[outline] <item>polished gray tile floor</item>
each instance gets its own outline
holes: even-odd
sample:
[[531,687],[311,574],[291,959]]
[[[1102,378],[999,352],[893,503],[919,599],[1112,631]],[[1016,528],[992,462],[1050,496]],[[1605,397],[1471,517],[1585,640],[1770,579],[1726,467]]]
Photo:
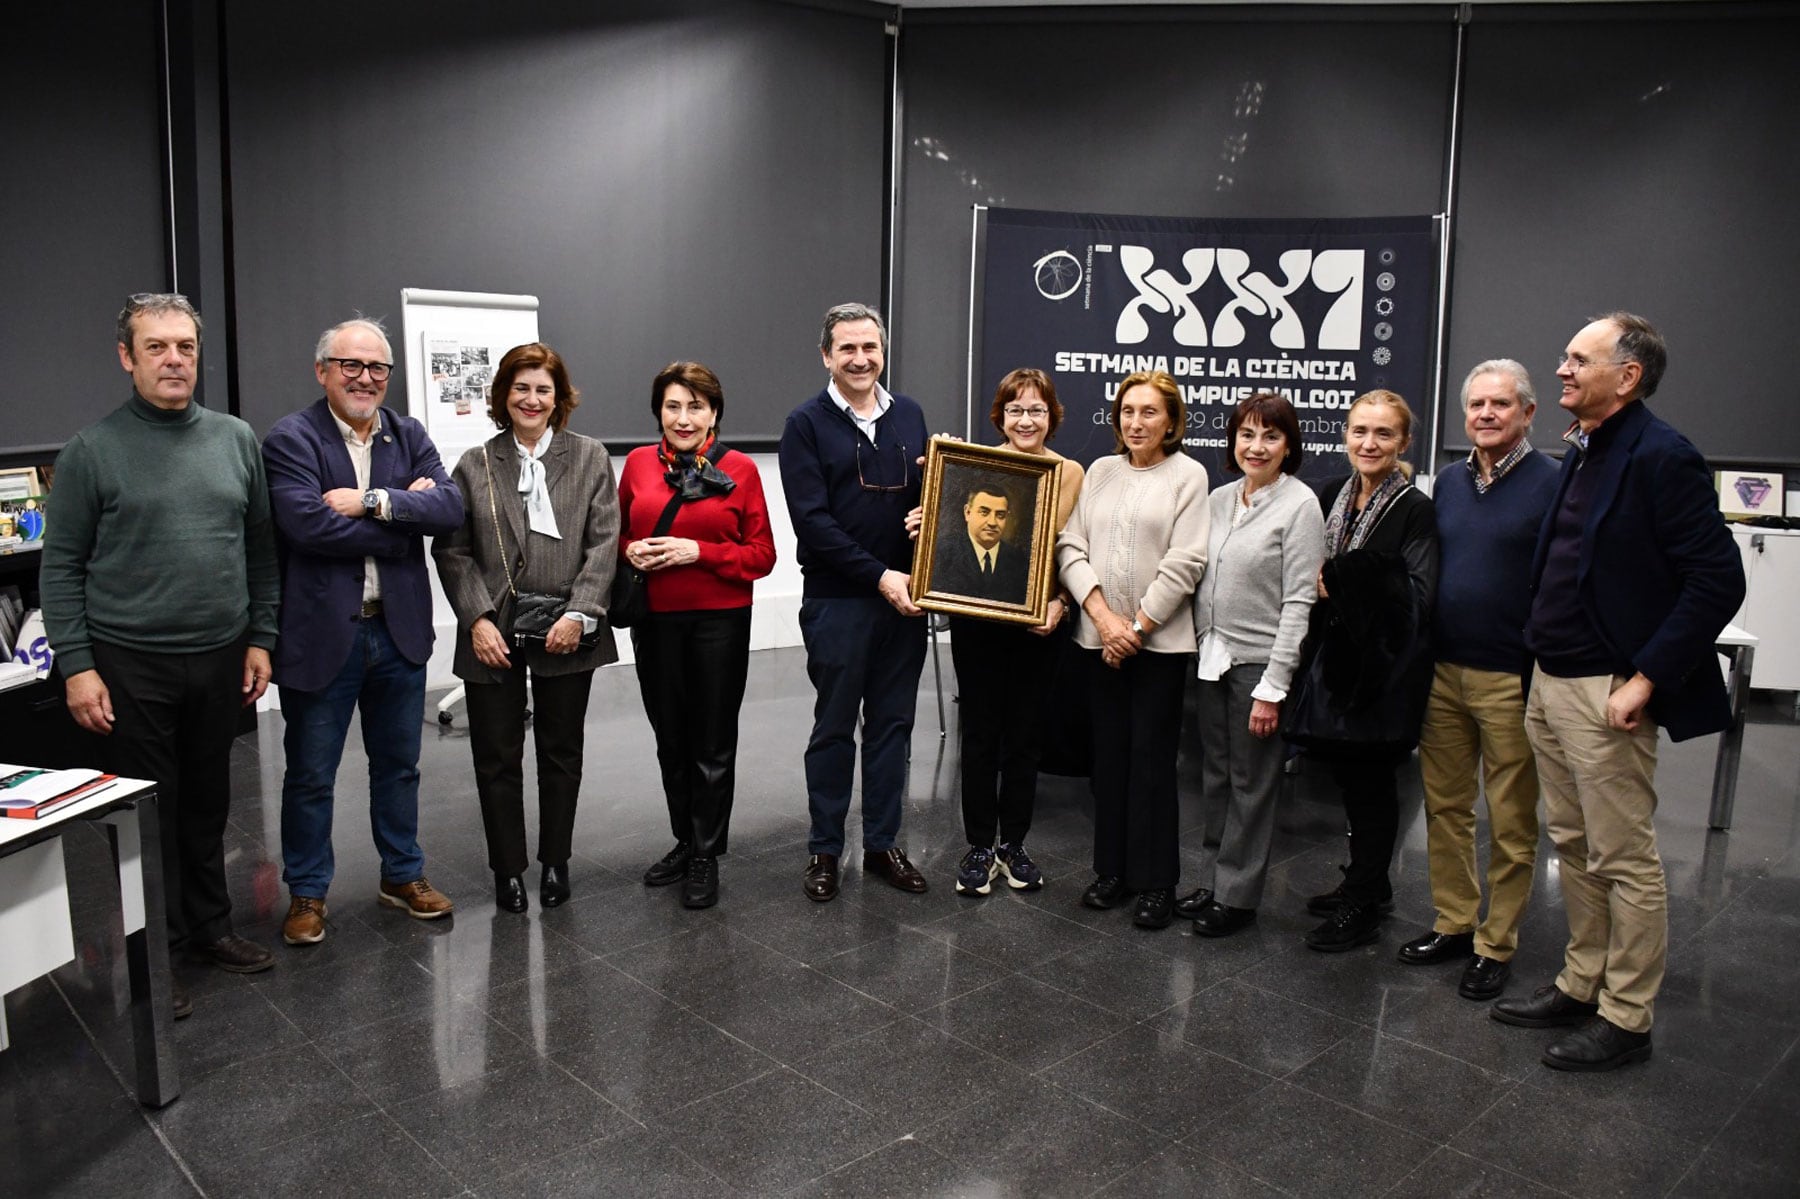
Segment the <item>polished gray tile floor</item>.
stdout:
[[[1126,915],[1079,908],[1092,825],[1084,781],[1046,776],[1031,844],[1052,878],[1042,893],[959,899],[950,884],[961,848],[954,733],[940,741],[929,668],[921,695],[904,841],[934,889],[907,897],[850,869],[839,901],[815,906],[799,894],[806,826],[800,759],[812,701],[798,650],[757,653],[744,718],[740,792],[719,907],[696,914],[637,876],[669,843],[649,738],[629,669],[600,672],[592,706],[571,903],[522,917],[495,912],[463,728],[427,727],[421,828],[431,879],[459,902],[454,918],[425,924],[377,906],[360,750],[345,756],[328,940],[302,950],[276,944],[286,896],[279,881],[280,716],[237,746],[237,796],[227,846],[239,931],[275,945],[277,968],[249,978],[181,965],[197,1011],[177,1027],[184,1095],[160,1113],[141,1110],[120,1081],[129,1061],[119,923],[109,911],[105,843],[85,828],[65,839],[79,944],[76,963],[5,998],[15,1047],[0,1056],[0,1195],[1087,1195],[1795,1195],[1800,1177],[1800,728],[1774,703],[1760,704],[1746,742],[1735,829],[1716,835],[1704,827],[1715,739],[1662,748],[1658,828],[1670,882],[1672,947],[1652,1063],[1603,1076],[1563,1076],[1537,1063],[1547,1035],[1501,1026],[1454,993],[1458,967],[1405,968],[1392,953],[1432,918],[1416,780],[1408,787],[1395,916],[1377,946],[1330,958],[1304,949],[1302,896],[1332,885],[1344,847],[1328,783],[1303,771],[1285,805],[1269,890],[1256,926],[1226,941],[1133,930]],[[1552,978],[1564,935],[1553,860],[1544,854],[1516,968],[1516,993]],[[1201,813],[1184,801],[1184,860],[1202,859]],[[1193,746],[1185,746],[1184,790],[1195,792]]]

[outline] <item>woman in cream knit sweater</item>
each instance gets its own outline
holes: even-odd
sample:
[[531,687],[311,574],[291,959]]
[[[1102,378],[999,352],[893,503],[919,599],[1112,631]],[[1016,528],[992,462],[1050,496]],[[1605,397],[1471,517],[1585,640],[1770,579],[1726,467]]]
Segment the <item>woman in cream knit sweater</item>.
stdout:
[[1070,520],[1058,540],[1058,570],[1080,613],[1075,639],[1091,659],[1090,699],[1094,743],[1091,786],[1095,804],[1094,880],[1081,899],[1090,908],[1111,909],[1136,892],[1135,924],[1150,929],[1170,924],[1179,874],[1176,762],[1186,680],[1195,647],[1191,600],[1205,565],[1208,538],[1206,469],[1180,451],[1186,418],[1178,384],[1165,372],[1139,372],[1121,381],[1109,413],[1117,456],[1094,463]]

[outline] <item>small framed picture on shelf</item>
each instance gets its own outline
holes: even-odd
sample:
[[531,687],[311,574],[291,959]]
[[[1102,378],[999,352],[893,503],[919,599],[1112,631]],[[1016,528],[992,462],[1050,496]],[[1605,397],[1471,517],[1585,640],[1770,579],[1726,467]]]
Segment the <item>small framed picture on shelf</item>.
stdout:
[[1784,475],[1780,472],[1727,471],[1717,472],[1720,511],[1727,517],[1744,518],[1784,515]]
[[0,501],[22,501],[41,495],[44,490],[38,468],[32,467],[21,468],[0,469]]

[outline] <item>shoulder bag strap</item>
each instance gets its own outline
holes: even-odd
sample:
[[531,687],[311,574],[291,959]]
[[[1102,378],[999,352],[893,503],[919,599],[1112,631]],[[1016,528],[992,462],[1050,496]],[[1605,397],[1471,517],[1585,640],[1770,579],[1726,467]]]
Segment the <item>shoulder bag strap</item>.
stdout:
[[491,516],[494,525],[496,540],[507,581],[508,592],[516,597],[517,593],[510,569],[510,560],[504,545],[495,496],[495,488],[487,446],[483,444],[482,450]]

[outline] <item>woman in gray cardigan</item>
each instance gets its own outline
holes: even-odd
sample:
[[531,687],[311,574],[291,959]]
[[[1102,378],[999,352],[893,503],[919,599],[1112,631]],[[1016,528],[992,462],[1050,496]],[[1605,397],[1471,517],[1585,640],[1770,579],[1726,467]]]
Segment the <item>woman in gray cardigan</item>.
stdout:
[[[508,350],[493,374],[488,414],[502,432],[461,456],[453,475],[465,498],[465,518],[459,530],[434,542],[433,555],[460,630],[452,669],[465,681],[472,753],[498,908],[519,914],[528,907],[522,877],[527,865],[523,780],[527,672],[530,676],[539,797],[540,900],[547,909],[566,901],[570,893],[568,868],[583,759],[585,718],[593,670],[618,658],[604,615],[618,554],[619,512],[613,470],[602,443],[566,430],[567,418],[579,400],[561,357],[547,345],[531,343]],[[509,635],[520,594],[557,596],[562,612],[542,637],[521,644]]]
[[1281,708],[1298,662],[1324,554],[1323,519],[1316,495],[1296,475],[1302,460],[1299,423],[1290,402],[1279,394],[1261,391],[1239,403],[1227,426],[1231,471],[1244,476],[1234,485],[1217,489],[1209,496],[1210,536],[1207,572],[1195,594],[1194,619],[1198,648],[1203,811],[1218,837],[1218,847],[1201,872],[1200,887],[1177,903],[1177,914],[1192,919],[1197,934],[1216,938],[1237,932],[1254,920],[1264,885],[1285,746],[1277,734]]

